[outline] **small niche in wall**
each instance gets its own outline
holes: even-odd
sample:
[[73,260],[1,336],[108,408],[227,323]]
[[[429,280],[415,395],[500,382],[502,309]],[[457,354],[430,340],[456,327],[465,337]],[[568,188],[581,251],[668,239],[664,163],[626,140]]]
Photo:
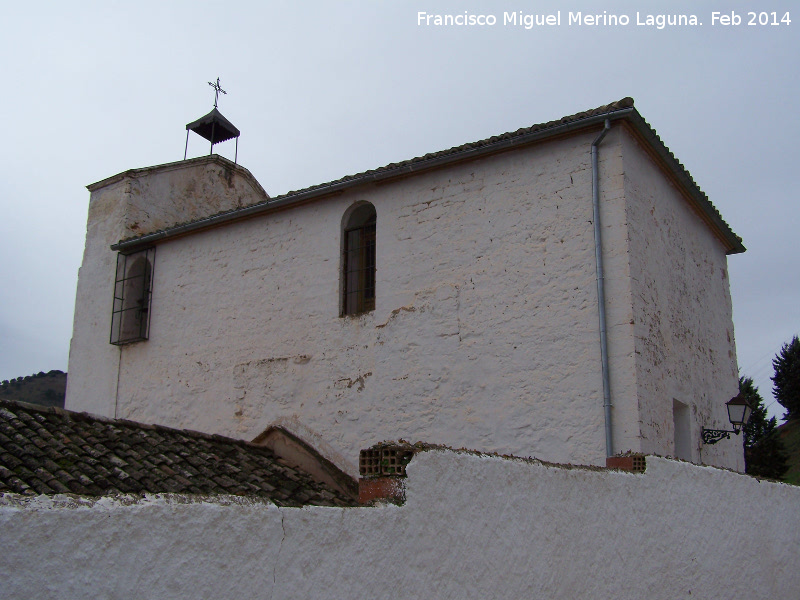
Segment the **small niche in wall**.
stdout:
[[674,457],[688,461],[692,461],[691,434],[690,407],[686,404],[674,399],[673,400],[674,447]]

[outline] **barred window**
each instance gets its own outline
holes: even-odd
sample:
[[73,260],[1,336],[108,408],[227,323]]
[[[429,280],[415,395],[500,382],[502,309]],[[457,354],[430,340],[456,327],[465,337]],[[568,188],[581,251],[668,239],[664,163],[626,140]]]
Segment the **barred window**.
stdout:
[[374,310],[375,306],[376,239],[376,212],[373,204],[365,203],[354,209],[346,220],[343,233],[343,315],[356,315]]
[[150,308],[155,248],[126,255],[118,253],[112,314],[111,344],[119,345],[149,339]]

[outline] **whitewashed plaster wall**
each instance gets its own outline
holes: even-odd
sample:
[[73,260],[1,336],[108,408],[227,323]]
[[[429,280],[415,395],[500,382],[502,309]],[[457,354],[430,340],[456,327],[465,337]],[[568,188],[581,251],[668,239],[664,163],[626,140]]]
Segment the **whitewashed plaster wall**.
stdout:
[[738,379],[726,254],[722,242],[714,237],[679,189],[667,180],[663,172],[630,134],[622,136],[622,150],[625,167],[625,191],[629,238],[636,355],[636,394],[638,398],[642,440],[639,451],[646,453],[674,454],[673,399],[686,405],[693,416],[690,420],[691,460],[745,470],[740,439],[724,440],[713,446],[704,446],[701,441],[701,428],[730,429],[725,403],[738,393]]
[[[107,246],[121,238],[261,199],[258,194],[222,194],[231,184],[216,165],[210,176],[174,166],[120,182],[93,186],[85,260],[79,284],[67,408],[251,439],[273,424],[282,425],[320,450],[324,456],[354,475],[359,450],[386,439],[404,438],[575,464],[604,464],[605,452],[591,198],[590,144],[598,132],[589,132],[390,182],[365,184],[333,196],[158,244],[149,340],[119,348],[108,345],[114,253]],[[679,303],[681,290],[643,297],[635,282],[650,277],[666,289],[673,275],[661,257],[676,249],[644,244],[662,235],[663,220],[639,218],[642,189],[656,195],[667,213],[687,214],[667,227],[687,229],[671,234],[682,252],[693,235],[699,258],[711,235],[664,177],[615,125],[600,147],[600,186],[608,318],[615,449],[673,454],[671,433],[653,435],[651,422],[664,422],[664,393],[655,391],[645,360],[635,354],[644,337],[634,333],[655,317],[701,323],[707,338],[710,326],[732,331],[730,310],[707,316],[713,305]],[[354,203],[370,201],[377,210],[377,309],[361,317],[340,317],[341,218]],[[709,405],[725,403],[711,392],[730,387],[724,377],[705,377],[716,355],[685,344],[675,348],[680,366],[698,371],[686,380],[701,385]],[[727,297],[727,282],[692,273],[692,286],[711,285],[710,297]],[[122,214],[124,226],[104,221],[99,207],[104,201],[117,211],[125,200],[133,205]],[[707,453],[702,459],[722,466],[741,467],[740,457]],[[720,354],[733,348],[716,336],[709,347]],[[709,413],[696,413],[696,434]],[[172,205],[189,207],[178,215]]]
[[118,240],[125,232],[126,203],[120,200],[120,195],[124,193],[124,182],[92,192],[90,199],[85,246],[82,263],[79,269],[72,337],[70,343],[68,377],[65,406],[115,418],[114,401],[117,392],[118,349],[110,344],[110,319],[117,257],[109,248],[110,244]]
[[[251,439],[276,422],[298,434],[353,474],[359,450],[382,440],[404,438],[566,462],[604,464],[605,454],[591,203],[590,134],[584,134],[380,185],[368,184],[333,197],[162,243],[157,250],[149,341],[121,347],[116,412],[118,417]],[[377,212],[377,296],[375,312],[356,318],[340,318],[339,282],[342,215],[354,202],[373,202]],[[626,245],[626,233],[619,225],[624,211],[621,154],[616,132],[603,143],[601,169],[608,214],[606,243],[612,248]],[[629,390],[614,407],[617,412],[636,411],[632,360],[613,371],[616,389]],[[630,291],[626,271],[607,275],[621,296]],[[628,340],[617,343],[622,357],[632,356],[632,330],[611,334]],[[611,310],[621,322],[630,323],[630,297]],[[638,431],[621,430],[620,448],[636,448]],[[68,407],[83,409],[75,396]]]
[[79,274],[73,332],[70,348],[69,377],[66,400],[67,407],[115,418],[119,350],[110,344],[110,320],[117,255],[108,248],[119,240],[155,231],[190,220],[266,200],[267,196],[249,172],[219,157],[212,156],[142,169],[131,170],[89,186],[91,192],[88,214],[85,250]]
[[466,599],[573,598],[666,599],[793,598],[800,587],[800,528],[800,489],[714,468],[650,457],[644,474],[554,466],[528,461],[436,450],[417,455],[409,464],[405,504],[355,508],[284,508],[240,497],[206,498],[171,496],[93,500],[58,497],[23,498],[9,494],[0,498],[0,598],[231,598],[310,599],[371,598],[382,599],[453,598]]

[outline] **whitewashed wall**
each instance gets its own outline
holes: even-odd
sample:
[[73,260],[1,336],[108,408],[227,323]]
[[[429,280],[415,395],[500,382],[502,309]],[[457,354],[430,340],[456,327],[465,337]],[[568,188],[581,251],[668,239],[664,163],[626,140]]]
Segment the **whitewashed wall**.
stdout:
[[274,599],[417,598],[604,598],[664,600],[679,598],[793,598],[800,587],[800,489],[783,484],[764,482],[732,472],[650,457],[646,474],[638,475],[434,450],[417,455],[410,464],[406,504],[344,509],[310,507],[296,510],[238,498],[214,500],[171,496],[95,501],[7,496],[0,498],[0,598],[269,598]]
[[69,376],[66,400],[67,407],[115,418],[120,351],[110,344],[111,315],[117,255],[109,249],[111,245],[121,240],[264,200],[268,197],[249,172],[215,156],[210,156],[154,167],[129,171],[89,186],[91,194],[88,212],[85,250],[79,273],[72,340],[70,345]]
[[[157,248],[149,341],[118,348],[108,346],[113,264],[105,223],[95,227],[91,211],[85,263],[79,286],[67,408],[251,439],[276,422],[306,440],[342,468],[355,475],[358,451],[382,440],[404,438],[570,463],[604,464],[605,452],[592,216],[590,152],[593,131],[386,183],[366,184],[321,200],[162,243]],[[634,156],[635,175],[627,176],[620,127],[615,126],[599,148],[615,451],[642,450],[642,418],[673,399],[649,389],[641,362],[637,367],[635,328],[655,313],[666,314],[677,308],[660,297],[637,302],[635,316],[631,280],[655,265],[648,261],[631,261],[630,205],[639,199],[625,188],[628,180],[655,188],[669,186],[659,171],[640,168]],[[340,318],[340,245],[342,218],[349,206],[369,200],[377,210],[377,295],[375,312],[355,318]],[[154,185],[139,176],[133,214],[155,197],[149,218],[160,227],[176,219],[164,198],[169,180],[160,175]],[[219,195],[211,184],[190,189],[191,171],[179,176],[181,194],[168,196],[201,214],[203,194]],[[712,353],[692,350],[680,362],[698,370],[709,370]],[[672,437],[649,435],[646,450],[672,455]],[[687,306],[692,322],[703,322],[709,306]],[[715,297],[727,296],[727,281],[707,280]],[[709,341],[717,357],[732,347],[717,336]],[[710,454],[710,462],[735,468],[737,460]],[[688,227],[692,235],[709,238],[711,232],[699,225]],[[692,375],[688,381],[702,381],[707,388],[721,380]],[[732,329],[729,311],[713,324]],[[104,189],[94,190],[92,204],[104,197]],[[659,282],[670,271],[658,264]],[[642,221],[644,227],[659,227],[659,221]],[[665,193],[665,202],[684,202]]]
[[[659,168],[630,135],[624,135],[622,149],[625,168],[626,213],[629,234],[631,280],[634,316],[637,395],[639,399],[642,441],[640,451],[647,453],[672,454],[675,433],[673,423],[673,399],[686,405],[691,414],[691,455],[683,458],[745,470],[739,438],[707,447],[701,443],[701,428],[730,429],[725,403],[738,393],[738,376],[726,255],[723,244],[708,233],[708,228],[674,184],[667,183]],[[665,181],[662,185],[652,185],[660,179]]]
[[[381,185],[366,185],[330,198],[158,245],[149,341],[121,348],[116,416],[252,439],[273,423],[317,433],[314,443],[331,459],[353,473],[359,450],[385,439],[407,438],[569,462],[602,464],[605,456],[594,263],[589,152],[592,135],[581,135]],[[358,318],[339,317],[340,236],[342,217],[349,206],[358,201],[373,202],[377,212],[377,310]],[[605,191],[621,196],[622,176],[618,150],[608,143]],[[624,240],[624,230],[609,226],[610,236]],[[82,408],[77,397],[71,395],[69,408]],[[632,364],[617,376],[633,378]],[[634,397],[619,399],[635,411]]]

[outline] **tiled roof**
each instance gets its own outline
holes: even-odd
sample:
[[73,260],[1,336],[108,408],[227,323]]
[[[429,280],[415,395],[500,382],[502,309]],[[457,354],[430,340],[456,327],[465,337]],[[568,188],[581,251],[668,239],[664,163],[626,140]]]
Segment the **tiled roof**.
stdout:
[[364,180],[376,175],[389,173],[409,167],[422,166],[435,160],[450,157],[462,156],[471,151],[491,148],[505,142],[514,142],[532,134],[555,129],[561,126],[572,124],[586,119],[633,107],[634,100],[629,97],[591,110],[585,111],[556,120],[539,124],[494,136],[489,138],[434,152],[357,174],[349,176],[330,182],[309,187],[299,191],[292,191],[271,200],[275,201],[301,193],[328,187],[334,184],[358,180]]
[[290,466],[270,450],[250,443],[220,436],[105,418],[53,408],[44,408],[20,403],[0,401],[0,493],[11,492],[28,495],[66,493],[90,496],[102,496],[123,493],[160,493],[249,495],[267,498],[276,504],[287,506],[317,505],[330,506],[349,506],[357,504],[354,500],[313,479],[306,473]]
[[[178,224],[162,230],[123,240],[112,246],[112,250],[128,250],[194,231],[247,217],[277,208],[324,196],[359,184],[422,172],[454,162],[471,159],[531,143],[554,136],[602,124],[604,120],[626,119],[650,146],[689,194],[705,220],[723,239],[729,253],[745,252],[742,243],[685,168],[676,158],[654,130],[634,108],[634,99],[627,97],[618,101],[556,120],[543,123],[403,161],[270,198],[252,205],[223,212],[186,223]],[[230,162],[220,157],[214,157],[224,162]],[[172,168],[181,163],[173,163]]]

